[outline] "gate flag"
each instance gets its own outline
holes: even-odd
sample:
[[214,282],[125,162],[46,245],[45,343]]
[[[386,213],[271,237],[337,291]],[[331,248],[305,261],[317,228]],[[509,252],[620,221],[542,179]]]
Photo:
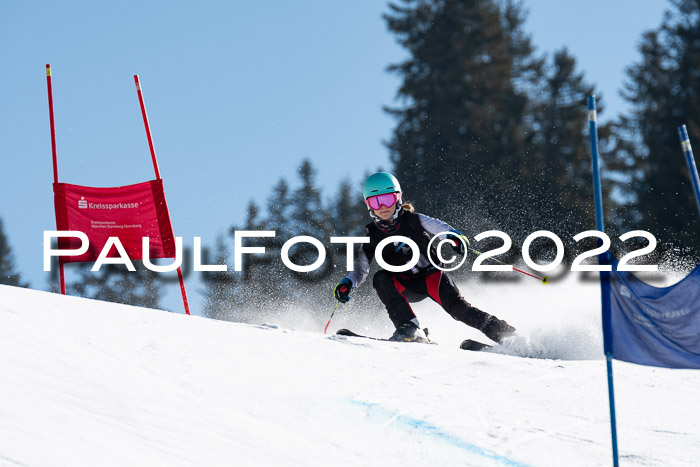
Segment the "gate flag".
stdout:
[[[173,231],[167,206],[145,105],[138,75],[134,75],[134,79],[155,174],[156,180],[133,185],[110,188],[97,188],[59,183],[57,150],[53,103],[53,92],[51,66],[47,63],[46,72],[54,183],[54,204],[58,231],[80,231],[86,234],[90,244],[87,252],[83,255],[59,258],[60,291],[66,295],[64,263],[96,261],[109,237],[117,237],[130,259],[143,260],[143,237],[149,237],[149,258],[176,258],[176,250]],[[190,314],[186,291],[181,266],[177,270],[185,313]],[[58,238],[59,249],[74,249],[75,239],[70,238]]]
[[617,271],[617,261],[613,260],[610,289],[611,308],[609,321],[603,318],[605,334],[611,338],[612,358],[638,364],[670,368],[700,369],[700,266],[696,267],[689,275],[679,282],[669,287],[659,288],[646,284],[629,272]]
[[[164,194],[162,179],[132,185],[110,188],[99,188],[60,183],[54,183],[54,200],[57,226],[58,230],[83,231],[90,241],[88,252],[78,256],[58,257],[62,263],[96,261],[109,237],[118,237],[130,259],[135,260],[142,260],[142,237],[149,237],[150,258],[174,258],[176,253],[173,230]],[[58,238],[59,248],[80,248],[80,240],[76,238]],[[119,256],[114,247],[108,256],[115,257]]]

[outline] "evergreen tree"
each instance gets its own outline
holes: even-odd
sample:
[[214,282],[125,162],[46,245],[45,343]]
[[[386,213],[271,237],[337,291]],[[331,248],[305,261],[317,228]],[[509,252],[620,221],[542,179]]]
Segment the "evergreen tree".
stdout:
[[[266,238],[257,238],[253,240],[242,239],[244,246],[252,241],[257,245],[266,247],[267,253],[263,255],[259,254],[245,254],[241,256],[242,281],[249,283],[259,283],[265,280],[264,268],[266,268],[272,260],[270,248],[275,240]],[[247,210],[247,215],[245,224],[242,230],[251,231],[257,231],[266,230],[266,222],[261,218],[258,205],[254,201],[250,201]],[[236,228],[232,226],[231,231],[232,237]]]
[[[328,239],[332,236],[344,237],[353,236],[366,236],[364,226],[370,221],[361,191],[357,190],[347,178],[339,183],[336,194],[330,199],[326,210],[329,214],[332,220],[329,224]],[[333,266],[328,271],[327,279],[336,282],[345,274],[347,255],[347,246],[335,243],[328,248],[328,253],[334,253],[327,258],[328,264]],[[353,249],[357,251],[359,245],[355,245]]]
[[[209,299],[208,314],[213,317],[253,323],[260,321],[260,316],[268,317],[270,313],[282,313],[287,303],[294,303],[296,307],[308,305],[310,309],[317,309],[320,296],[329,297],[327,276],[333,269],[334,261],[332,248],[326,248],[326,261],[320,269],[309,273],[292,272],[281,260],[281,251],[285,241],[294,236],[309,235],[327,245],[332,232],[329,219],[333,215],[335,230],[340,235],[348,235],[341,226],[354,221],[346,218],[345,212],[351,212],[347,199],[339,205],[335,202],[324,204],[321,191],[316,180],[316,172],[311,162],[304,159],[299,168],[300,185],[293,190],[283,178],[276,184],[266,203],[267,211],[263,212],[251,201],[243,230],[275,230],[276,238],[258,238],[243,242],[265,247],[266,255],[243,255],[242,272],[233,273],[224,281],[207,280],[207,295]],[[288,253],[290,260],[297,265],[311,264],[317,260],[318,252],[314,246],[303,243],[293,247]],[[340,193],[352,202],[361,201],[361,196],[350,192],[349,186],[344,192],[341,185]],[[225,286],[226,291],[216,289]]]
[[28,287],[28,284],[20,281],[22,274],[16,271],[15,268],[13,256],[9,242],[4,232],[3,222],[0,218],[0,284],[24,287]]
[[[271,292],[276,284],[268,273],[272,259],[270,249],[273,239],[264,238],[242,239],[243,246],[265,246],[267,253],[263,255],[253,254],[244,254],[241,258],[241,271],[234,271],[235,261],[225,259],[230,257],[228,250],[221,237],[217,238],[216,257],[217,264],[228,264],[229,268],[226,272],[208,272],[203,275],[205,303],[205,315],[211,318],[241,322],[256,322],[255,316],[258,312],[267,308],[270,303]],[[233,239],[236,230],[255,231],[267,230],[264,219],[261,218],[258,205],[252,199],[248,204],[245,224],[241,227],[235,226],[230,227],[230,234]]]
[[[100,271],[91,272],[91,266],[80,262],[79,279],[69,286],[69,293],[88,298],[150,308],[159,308],[160,294],[160,289],[156,274],[148,269],[139,261],[132,261],[137,271],[129,271],[124,265],[106,264],[101,266]],[[67,270],[69,265],[65,265]]]
[[700,254],[700,223],[687,167],[680,146],[677,127],[685,122],[692,140],[700,138],[700,30],[700,3],[696,0],[671,0],[672,10],[667,11],[659,28],[645,33],[639,48],[642,57],[640,61],[627,69],[628,80],[623,94],[633,107],[631,115],[619,123],[627,138],[626,148],[633,160],[628,170],[634,196],[634,212],[626,217],[637,222],[627,227],[647,230],[654,234],[661,243],[690,248],[696,255]]
[[[298,284],[300,278],[309,278],[305,275],[299,276],[285,266],[281,259],[281,252],[284,244],[291,238],[298,235],[310,235],[310,231],[314,232],[312,236],[322,241],[318,230],[311,227],[306,222],[310,217],[306,215],[308,209],[319,210],[314,203],[320,202],[320,195],[315,186],[315,172],[309,161],[304,161],[299,169],[302,185],[299,189],[292,191],[284,178],[279,181],[267,201],[267,215],[264,222],[268,229],[276,231],[276,236],[270,245],[270,252],[271,260],[266,271],[274,278],[274,298],[281,299],[285,297],[298,296]],[[303,244],[293,248],[288,254],[295,264],[306,264],[315,261],[316,255],[316,249],[309,245]]]
[[482,216],[503,219],[523,203],[523,192],[518,185],[525,160],[526,138],[527,83],[537,75],[541,62],[533,58],[530,40],[522,31],[523,15],[519,4],[507,2],[501,7],[495,0],[403,0],[402,5],[390,4],[391,13],[385,16],[389,30],[396,34],[399,42],[411,54],[407,60],[389,67],[390,71],[399,74],[403,80],[397,95],[406,106],[386,109],[398,122],[388,146],[395,173],[411,200],[416,200],[434,215],[450,220],[463,220],[466,212],[479,209]]
[[[280,258],[282,248],[285,242],[295,235],[293,228],[293,222],[291,218],[293,195],[286,180],[282,178],[273,189],[273,191],[267,201],[267,215],[262,222],[267,230],[271,230],[276,232],[276,237],[267,243],[270,253],[270,261],[269,266],[276,269],[276,275],[279,279],[283,276],[290,277]],[[281,285],[282,281],[277,281]]]
[[321,191],[318,186],[316,170],[308,159],[303,161],[298,170],[301,186],[294,191],[291,199],[292,203],[290,216],[292,224],[292,228],[296,235],[310,235],[320,239],[327,231],[327,222],[328,218],[323,205],[321,195]]
[[332,199],[326,211],[330,213],[332,220],[329,224],[329,234],[333,236],[361,236],[365,235],[364,226],[370,221],[361,191],[353,188],[353,184],[347,179],[340,181],[336,195]]
[[[202,291],[204,299],[204,315],[212,319],[233,320],[242,304],[239,287],[233,276],[231,270],[206,272],[202,273],[202,280],[205,287]],[[229,256],[227,248],[221,235],[217,237],[215,259],[213,264],[222,265],[228,265],[227,260]],[[203,253],[203,260],[206,264],[210,264],[208,250]]]
[[[522,176],[529,181],[529,191],[536,194],[541,201],[542,210],[534,210],[530,213],[539,227],[557,231],[561,234],[574,235],[582,231],[595,228],[592,173],[588,123],[585,114],[587,96],[596,94],[593,86],[584,81],[583,73],[576,71],[576,61],[565,48],[556,52],[541,81],[542,85],[530,117],[532,124],[530,151],[527,164],[523,165]],[[597,95],[598,113],[602,113],[604,108],[601,97]],[[607,134],[607,127],[601,127],[598,134],[601,141]]]
[[[363,227],[370,221],[360,193],[348,180],[342,181],[333,197],[325,201],[316,179],[316,171],[310,161],[304,159],[299,167],[299,187],[292,188],[283,178],[276,184],[266,202],[266,209],[264,213],[255,202],[250,202],[245,223],[241,230],[275,230],[276,238],[257,238],[244,241],[244,245],[265,246],[265,255],[243,255],[242,272],[217,273],[205,273],[206,315],[215,318],[254,323],[270,318],[270,314],[281,314],[292,304],[295,309],[302,307],[321,313],[327,319],[326,313],[334,304],[330,291],[337,280],[345,274],[337,274],[339,268],[345,269],[345,251],[329,245],[330,236],[349,236],[364,235]],[[296,273],[287,268],[281,260],[281,248],[289,238],[300,235],[309,235],[321,241],[326,247],[326,262],[320,269],[310,273]],[[318,253],[313,245],[299,244],[289,251],[290,260],[299,266],[317,261]],[[219,241],[217,260],[223,262],[226,255],[224,245]],[[235,231],[237,227],[231,227],[231,235]]]
[[287,238],[292,235],[289,216],[289,212],[291,208],[290,189],[286,180],[283,178],[274,186],[272,194],[267,201],[267,216],[265,222],[267,229],[276,231],[278,237]]
[[[300,236],[304,235],[313,237],[323,242],[328,242],[329,232],[329,216],[322,201],[322,193],[317,181],[316,171],[312,164],[309,160],[304,160],[298,170],[301,184],[292,194],[292,203],[290,215],[290,224],[294,236]],[[315,246],[305,243],[293,247],[289,253],[289,257],[292,262],[301,266],[311,264],[318,258],[318,252]],[[332,251],[328,248],[325,265],[315,271],[307,273],[292,273],[297,279],[307,282],[313,282],[319,280],[327,275],[332,267],[333,259]]]

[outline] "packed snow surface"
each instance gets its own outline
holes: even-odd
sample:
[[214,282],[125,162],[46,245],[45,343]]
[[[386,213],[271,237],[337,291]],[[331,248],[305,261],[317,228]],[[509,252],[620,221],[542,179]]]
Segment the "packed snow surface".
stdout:
[[[392,343],[322,334],[324,322],[285,328],[282,322],[262,326],[245,325],[4,286],[0,286],[0,465],[15,466],[229,466],[612,466],[606,368],[602,358],[597,284],[564,284],[560,290],[506,284],[463,287],[464,294],[517,325],[523,334],[498,352],[469,352],[458,349],[460,338],[485,338],[449,318],[434,304],[422,303],[415,309],[440,345]],[[700,458],[700,372],[652,368],[614,361],[614,370],[621,466],[695,466]],[[331,328],[352,327],[359,332],[382,332],[381,325],[356,323],[341,308]]]

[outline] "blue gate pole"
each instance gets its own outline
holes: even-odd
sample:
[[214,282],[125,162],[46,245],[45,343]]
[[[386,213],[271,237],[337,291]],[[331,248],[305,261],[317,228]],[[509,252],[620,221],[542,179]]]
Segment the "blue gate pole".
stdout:
[[684,152],[689,171],[690,178],[694,188],[695,197],[699,212],[700,214],[700,179],[698,175],[698,170],[694,158],[685,123],[678,128],[682,148]]
[[[604,349],[606,360],[610,414],[613,461],[614,467],[619,466],[618,453],[615,408],[612,363],[612,341],[611,318],[610,289],[610,271],[600,271],[603,333],[604,337]],[[588,96],[588,108],[589,128],[592,156],[592,167],[594,187],[596,222],[596,229],[604,233],[604,221],[598,145],[597,124],[597,117],[595,101],[595,96]],[[610,264],[608,253],[604,252],[598,256],[600,266]]]

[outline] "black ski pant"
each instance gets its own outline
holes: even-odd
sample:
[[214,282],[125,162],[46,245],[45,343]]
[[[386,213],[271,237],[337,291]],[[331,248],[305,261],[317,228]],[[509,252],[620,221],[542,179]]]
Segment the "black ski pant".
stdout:
[[380,299],[386,307],[390,318],[397,328],[416,317],[410,305],[429,297],[437,303],[455,319],[477,329],[481,330],[491,315],[474,307],[463,298],[455,284],[443,271],[437,271],[429,275],[421,277],[413,277],[401,274],[395,274],[385,270],[380,270],[374,275],[373,285]]

